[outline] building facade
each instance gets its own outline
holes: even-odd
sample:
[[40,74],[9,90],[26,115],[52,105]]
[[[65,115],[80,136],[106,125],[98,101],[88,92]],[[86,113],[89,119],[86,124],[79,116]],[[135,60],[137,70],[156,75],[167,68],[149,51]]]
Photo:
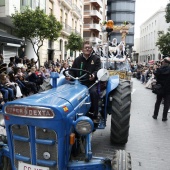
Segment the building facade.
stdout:
[[[42,8],[47,15],[51,14],[55,15],[57,20],[63,25],[63,29],[62,30],[59,38],[55,41],[44,40],[43,46],[42,46],[39,51],[40,61],[41,66],[45,61],[52,60],[56,61],[57,59],[61,60],[65,60],[69,57],[72,56],[76,57],[75,56],[74,52],[70,52],[70,50],[67,50],[66,47],[68,37],[71,33],[72,32],[79,34],[83,37],[83,0],[12,0],[14,1],[8,0],[1,0],[0,3],[0,41],[2,45],[2,41],[1,41],[5,33],[5,36],[9,36],[8,34],[13,32],[13,25],[11,19],[11,14],[15,13],[16,9],[19,13],[20,12],[27,6],[34,10],[36,7],[40,7],[41,10]],[[9,57],[13,57],[18,54],[18,49],[23,41],[23,40],[18,38],[11,35],[10,36],[11,40],[13,37],[13,41],[10,42],[13,43],[15,38],[15,42],[19,43],[15,46],[15,51],[13,48],[13,53],[11,53],[13,47],[11,47],[7,52],[7,47],[0,47],[1,52],[5,56],[5,60],[8,64],[9,60]],[[38,59],[37,58],[33,50],[32,45],[28,42],[26,42],[26,55],[29,59],[32,58]],[[80,55],[77,51],[76,56]],[[6,49],[6,52],[4,52],[4,49]],[[6,56],[8,52],[8,56],[6,58]]]
[[9,63],[9,58],[18,55],[18,50],[21,46],[23,44],[23,40],[15,36],[14,33],[13,26],[10,18],[11,14],[15,12],[15,9],[18,9],[20,6],[20,0],[12,0],[14,1],[6,0],[1,0],[0,3],[0,54],[2,54],[4,58],[4,62],[7,63]]
[[141,62],[145,61],[146,62],[149,60],[158,60],[161,58],[161,54],[157,46],[156,47],[156,43],[158,39],[158,32],[160,31],[164,31],[165,34],[170,26],[170,24],[168,23],[166,23],[165,16],[165,10],[166,9],[162,8],[159,10],[154,14],[147,20],[141,25],[140,30],[140,46],[139,61]]
[[[45,10],[46,15],[53,14],[56,18],[63,26],[60,36],[56,41],[52,41],[46,40],[45,39],[43,47],[41,47],[40,52],[41,63],[42,65],[45,61],[54,60],[56,63],[57,59],[59,60],[65,60],[70,57],[73,59],[80,54],[77,51],[75,57],[75,52],[71,52],[71,51],[66,49],[66,45],[68,41],[68,36],[73,32],[79,34],[83,37],[83,17],[82,19],[83,13],[83,1],[81,0],[39,0],[39,5],[41,4],[42,5],[40,8]],[[32,47],[28,43],[27,47],[27,51],[30,53]]]
[[[59,57],[59,59],[66,60],[69,56],[72,60],[73,59],[79,55],[79,54],[78,50],[76,53],[66,49],[66,45],[68,41],[68,36],[73,32],[80,35],[83,39],[83,0],[58,0],[58,1],[55,6],[56,6],[54,10],[53,9],[53,13],[56,17],[58,21],[60,21],[61,24],[62,22],[63,28],[61,32],[61,36],[58,38],[56,46],[57,51],[56,52]],[[55,4],[55,1],[52,3]]]
[[[125,20],[133,25],[135,25],[135,0],[108,0],[107,3],[107,8],[108,6],[107,13],[107,18],[108,20],[112,20],[114,21],[114,25],[121,25]],[[128,51],[128,52],[130,55],[132,51],[132,47],[134,44],[134,27],[131,27],[129,30],[128,34],[126,36],[126,47]],[[118,38],[117,39],[119,43],[121,40],[121,33],[119,32],[112,32],[109,37],[110,41],[114,38]]]
[[92,42],[94,44],[92,45],[101,44],[103,41],[103,37],[104,35],[101,30],[101,26],[103,21],[106,20],[106,5],[107,1],[105,0],[84,0],[84,13],[83,17],[84,21],[83,28],[83,38]]

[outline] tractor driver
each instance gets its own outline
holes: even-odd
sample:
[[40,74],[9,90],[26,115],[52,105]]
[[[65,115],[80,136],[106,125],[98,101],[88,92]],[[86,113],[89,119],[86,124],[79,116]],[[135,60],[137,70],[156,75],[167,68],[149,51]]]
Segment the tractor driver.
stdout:
[[[99,57],[94,53],[93,52],[92,44],[88,41],[86,41],[83,43],[82,50],[83,53],[78,56],[74,61],[72,67],[73,68],[81,69],[91,72],[89,73],[93,73],[88,77],[89,78],[85,77],[86,80],[81,82],[83,83],[82,84],[87,86],[88,87],[93,86],[91,87],[89,90],[91,101],[91,105],[90,112],[94,113],[93,114],[93,121],[94,123],[98,123],[99,122],[98,115],[98,105],[99,95],[97,91],[97,83],[96,85],[92,86],[94,84],[97,79],[97,72],[101,67],[101,62]],[[75,77],[79,77],[83,75],[83,72],[81,71],[71,71],[73,72],[69,73]],[[70,77],[66,77],[67,80],[71,80],[71,78]]]

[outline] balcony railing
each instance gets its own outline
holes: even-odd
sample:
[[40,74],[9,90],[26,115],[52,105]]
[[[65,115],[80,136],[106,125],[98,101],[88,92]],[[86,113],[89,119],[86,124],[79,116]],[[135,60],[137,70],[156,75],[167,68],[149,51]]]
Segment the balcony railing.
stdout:
[[103,42],[102,41],[100,38],[96,37],[84,37],[84,40],[89,41],[93,43],[97,43],[96,44]]
[[84,0],[84,3],[93,3],[98,4],[98,5],[101,9],[103,2],[102,4],[102,0]]
[[74,14],[79,18],[81,18],[82,17],[80,9],[74,4],[72,4],[72,9]]
[[84,24],[83,28],[86,29],[92,29],[96,30],[101,31],[101,27],[100,24]]
[[91,3],[97,3],[100,7],[101,9],[102,5],[102,1],[100,0],[90,0]]
[[75,29],[72,29],[72,32],[77,34],[81,35],[81,33]]
[[70,26],[63,22],[62,25],[63,25],[62,32],[63,33],[66,35],[70,35],[72,31],[72,30],[71,26]]
[[96,16],[100,19],[102,19],[102,16],[99,11],[95,10],[85,10],[84,13],[84,15],[91,16]]
[[72,7],[72,1],[70,0],[62,0],[60,1],[61,5],[62,3],[69,9],[73,8]]

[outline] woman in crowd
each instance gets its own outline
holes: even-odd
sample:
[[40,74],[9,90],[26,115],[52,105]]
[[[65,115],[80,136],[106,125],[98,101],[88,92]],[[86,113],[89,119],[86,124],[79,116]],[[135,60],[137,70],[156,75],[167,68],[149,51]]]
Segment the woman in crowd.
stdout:
[[30,71],[28,78],[28,81],[35,83],[38,89],[40,88],[40,86],[43,82],[43,78],[41,76],[37,76],[35,72],[36,72],[36,68],[34,67],[32,67],[31,69],[31,73]]
[[1,73],[0,76],[0,90],[3,94],[5,102],[9,100],[11,101],[14,100],[16,92],[16,90],[14,93],[15,88],[16,87],[12,85],[10,81],[9,81],[4,73]]
[[19,85],[21,89],[23,94],[26,96],[28,96],[30,94],[31,90],[34,94],[38,92],[37,91],[36,84],[32,82],[27,81],[27,79],[28,75],[25,74],[24,69],[25,68],[22,68],[22,72],[20,68],[17,68],[15,72],[15,75],[14,75],[16,79],[16,81]]
[[64,62],[62,67],[61,70],[60,74],[63,74],[63,71],[67,69],[68,69],[68,64],[65,62]]

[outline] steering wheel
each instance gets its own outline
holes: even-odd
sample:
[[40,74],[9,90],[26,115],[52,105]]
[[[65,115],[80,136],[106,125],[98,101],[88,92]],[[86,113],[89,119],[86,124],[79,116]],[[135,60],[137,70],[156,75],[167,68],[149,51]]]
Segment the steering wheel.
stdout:
[[[89,76],[88,77],[88,78],[82,80],[82,78],[87,77],[85,76],[89,75],[93,76],[92,75],[89,71],[81,69],[74,68],[70,68],[68,69],[67,69],[63,71],[63,74],[66,78],[68,76],[75,80],[79,79],[77,80],[81,81],[85,81],[89,80]],[[72,71],[79,71],[85,74],[83,74],[83,75],[79,77],[76,77],[72,76],[69,72]]]

